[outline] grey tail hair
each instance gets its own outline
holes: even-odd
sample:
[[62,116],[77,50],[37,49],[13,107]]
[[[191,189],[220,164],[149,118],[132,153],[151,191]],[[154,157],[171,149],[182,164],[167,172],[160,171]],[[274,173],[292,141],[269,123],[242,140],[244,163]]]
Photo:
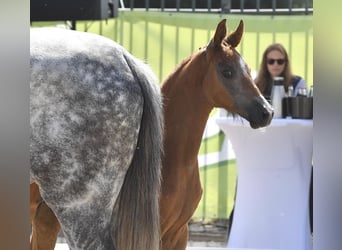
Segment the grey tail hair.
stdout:
[[162,99],[159,86],[154,74],[148,66],[129,55],[124,55],[125,59],[139,84],[141,88],[144,100],[142,117],[140,127],[137,145],[131,164],[125,177],[124,183],[119,196],[116,222],[114,226],[114,240],[116,250],[155,250],[160,249],[160,226],[159,203],[159,196],[161,181],[161,157],[163,149],[163,114]]

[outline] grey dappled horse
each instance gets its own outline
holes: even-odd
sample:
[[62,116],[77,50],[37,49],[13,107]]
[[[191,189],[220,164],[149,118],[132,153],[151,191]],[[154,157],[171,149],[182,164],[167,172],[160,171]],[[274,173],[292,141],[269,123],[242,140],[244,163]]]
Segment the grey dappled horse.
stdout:
[[111,40],[98,35],[56,28],[31,28],[30,59],[31,76],[30,81],[30,148],[31,158],[30,181],[38,184],[42,198],[56,215],[61,225],[68,244],[71,249],[140,249],[150,250],[159,249],[159,211],[158,200],[159,196],[163,121],[160,90],[154,75],[146,65],[133,57],[122,47]]

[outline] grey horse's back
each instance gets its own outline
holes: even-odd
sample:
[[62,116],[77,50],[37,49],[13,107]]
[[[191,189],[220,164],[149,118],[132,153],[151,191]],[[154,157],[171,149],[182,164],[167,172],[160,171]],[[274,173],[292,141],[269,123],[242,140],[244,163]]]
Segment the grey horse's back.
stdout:
[[[40,186],[42,197],[55,213],[72,248],[82,248],[107,249],[115,247],[117,249],[157,249],[159,242],[159,216],[158,197],[160,182],[160,157],[162,145],[162,123],[161,98],[155,77],[149,68],[126,52],[124,48],[110,40],[93,34],[52,28],[31,29],[31,55],[30,108],[31,140],[30,146],[31,154],[31,180]],[[113,216],[113,207],[116,202],[118,210]]]

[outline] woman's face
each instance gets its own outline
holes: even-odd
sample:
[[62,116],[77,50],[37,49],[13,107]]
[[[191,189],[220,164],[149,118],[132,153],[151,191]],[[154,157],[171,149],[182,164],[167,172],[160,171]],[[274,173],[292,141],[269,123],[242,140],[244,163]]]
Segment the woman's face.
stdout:
[[273,50],[268,53],[266,58],[267,64],[267,68],[269,72],[272,77],[280,76],[283,71],[284,71],[285,65],[285,55],[284,55],[277,50]]

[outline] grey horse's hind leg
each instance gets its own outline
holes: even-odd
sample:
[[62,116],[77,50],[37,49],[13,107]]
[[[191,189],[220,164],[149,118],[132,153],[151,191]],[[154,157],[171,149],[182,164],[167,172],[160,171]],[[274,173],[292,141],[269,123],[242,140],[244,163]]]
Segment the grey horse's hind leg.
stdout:
[[[114,199],[108,200],[103,199],[103,197],[93,197],[96,199],[84,200],[81,205],[79,200],[68,204],[59,205],[53,208],[55,213],[61,224],[64,235],[71,250],[72,249],[81,249],[79,250],[91,249],[104,250],[115,249],[113,238],[113,233],[112,216],[114,203]],[[86,198],[89,194],[85,194]]]
[[[115,203],[119,194],[124,179],[128,164],[122,164],[122,172],[110,173],[113,167],[105,167],[97,174],[95,178],[88,181],[84,188],[75,192],[71,190],[55,190],[47,185],[42,187],[42,196],[46,202],[54,212],[60,223],[65,237],[70,248],[71,249],[88,250],[111,250],[115,249],[115,243],[113,240],[113,214]],[[62,200],[55,198],[59,196]],[[73,180],[68,181],[73,182]]]
[[[110,222],[110,218],[105,218],[100,214],[100,210],[94,206],[92,210],[95,211],[90,213],[80,210],[69,209],[65,209],[60,215],[61,220],[64,222],[63,227],[63,232],[68,241],[70,249],[93,249],[104,250],[115,249],[113,240],[111,227]],[[74,219],[75,216],[79,219]]]
[[[52,185],[48,183],[41,185],[41,194],[43,198],[49,206],[53,210],[61,225],[65,237],[70,249],[95,250],[111,250],[115,249],[115,244],[113,240],[113,213],[115,204],[125,177],[126,172],[129,166],[129,159],[115,161],[117,165],[113,165],[107,164],[98,169],[97,174],[87,181],[82,188],[76,190],[63,188],[57,189],[51,188]],[[78,178],[70,178],[64,181],[62,186],[75,186],[79,185]],[[131,156],[133,148],[127,151]],[[87,168],[89,172],[93,168],[88,165]]]

